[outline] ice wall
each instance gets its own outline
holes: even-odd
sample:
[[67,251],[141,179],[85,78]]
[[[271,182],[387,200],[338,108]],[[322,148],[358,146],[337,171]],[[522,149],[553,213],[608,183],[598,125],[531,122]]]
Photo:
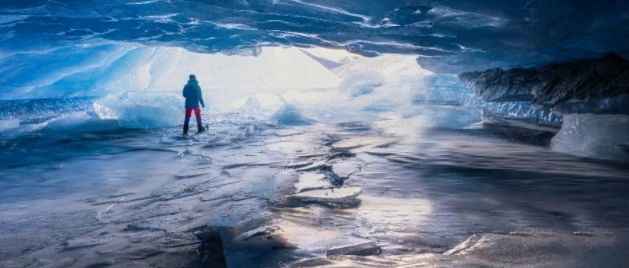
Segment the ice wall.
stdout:
[[100,86],[113,78],[115,74],[124,72],[131,62],[137,62],[141,55],[141,51],[134,46],[126,44],[96,43],[36,50],[20,50],[8,52],[0,60],[0,99],[52,98],[65,97],[90,96],[107,93],[96,91]]
[[[173,126],[179,124],[181,104],[180,92],[190,74],[196,74],[204,91],[207,108],[205,112],[218,113],[235,112],[260,119],[268,119],[281,124],[301,124],[313,122],[318,119],[343,120],[362,119],[365,114],[394,113],[408,114],[421,113],[440,122],[453,121],[462,108],[455,109],[434,107],[417,109],[417,100],[424,99],[436,104],[450,102],[463,103],[469,94],[460,84],[454,83],[456,77],[436,75],[418,65],[413,55],[383,54],[376,57],[367,57],[351,53],[345,50],[321,48],[266,47],[245,54],[198,53],[177,47],[153,47],[136,44],[104,42],[38,51],[25,50],[0,59],[4,66],[12,66],[11,72],[0,74],[0,79],[7,82],[0,87],[0,99],[42,98],[57,99],[73,99],[87,97],[93,101],[93,106],[82,109],[89,113],[79,117],[88,120],[116,120],[120,127],[144,128]],[[24,114],[13,113],[8,119],[23,119]],[[6,123],[7,128],[14,125]]]
[[[196,53],[177,47],[152,47],[135,44],[105,42],[88,45],[81,45],[34,51],[30,50],[15,51],[0,58],[0,116],[2,132],[19,130],[73,129],[116,128],[149,128],[174,126],[180,124],[182,104],[181,91],[190,74],[196,74],[204,91],[205,99],[208,106],[205,112],[218,113],[232,112],[257,113],[267,119],[274,115],[282,118],[280,123],[286,121],[288,117],[299,118],[305,104],[316,105],[325,99],[313,97],[311,92],[336,90],[341,81],[337,75],[299,49],[286,47],[264,47],[254,54],[233,55]],[[257,107],[246,107],[251,103],[255,103]],[[300,122],[310,122],[303,117]]]
[[527,101],[514,101],[512,102],[501,102],[493,103],[495,102],[483,103],[481,106],[484,119],[489,120],[496,118],[508,120],[513,120],[523,122],[533,126],[556,128],[560,127],[562,123],[562,115],[555,113],[550,109],[536,106]]
[[629,61],[618,54],[609,54],[602,57],[569,61],[528,68],[496,69],[464,73],[458,76],[474,91],[483,110],[483,117],[501,125],[514,126],[551,132],[559,131],[551,142],[552,150],[592,158],[626,161],[628,129],[627,120],[629,112]]
[[230,104],[236,99],[255,94],[279,94],[291,90],[337,87],[339,80],[337,76],[296,48],[271,47],[262,49],[257,56],[195,53],[181,48],[171,47],[152,47],[120,43],[106,43],[87,46],[64,47],[47,51],[23,51],[0,59],[1,72],[0,79],[0,99],[90,96],[100,96],[131,91],[156,92],[179,92],[191,73],[196,74],[206,92],[208,99],[217,105]]

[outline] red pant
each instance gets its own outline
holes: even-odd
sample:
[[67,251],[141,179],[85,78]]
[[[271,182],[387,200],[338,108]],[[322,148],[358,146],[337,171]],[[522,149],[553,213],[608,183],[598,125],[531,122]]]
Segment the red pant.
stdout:
[[199,132],[204,131],[202,124],[201,116],[201,112],[200,108],[196,107],[197,108],[186,108],[185,114],[185,118],[183,130],[184,134],[187,134],[189,126],[189,122],[192,112],[196,113],[195,114],[196,119],[197,123],[197,127]]
[[186,108],[185,114],[186,118],[192,117],[191,116],[192,112],[194,111],[196,117],[199,118],[200,118],[200,108],[196,107],[198,108]]

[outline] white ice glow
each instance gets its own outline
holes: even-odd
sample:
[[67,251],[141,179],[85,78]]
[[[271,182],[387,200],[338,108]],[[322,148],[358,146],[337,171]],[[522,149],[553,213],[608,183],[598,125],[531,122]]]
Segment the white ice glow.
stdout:
[[388,54],[373,58],[360,58],[349,62],[335,69],[335,72],[343,79],[342,88],[355,98],[354,102],[366,109],[371,110],[379,110],[404,109],[411,105],[413,97],[425,90],[424,83],[425,77],[433,73],[420,67],[413,56]]
[[111,78],[109,83],[104,86],[109,89],[133,89],[145,92],[162,92],[179,93],[185,84],[189,74],[196,74],[207,100],[212,104],[214,109],[223,111],[238,108],[249,96],[257,96],[262,105],[269,104],[273,98],[268,96],[280,96],[286,92],[314,89],[325,89],[338,87],[340,80],[335,74],[296,48],[271,47],[262,49],[261,53],[257,56],[194,53],[181,48],[160,47],[156,48],[144,48],[148,51],[143,58],[138,60],[117,76]]
[[[27,53],[27,65],[6,81],[18,81],[20,86],[10,88],[4,97],[21,98],[28,96],[47,98],[85,96],[95,96],[95,120],[115,120],[123,126],[144,128],[174,126],[179,122],[182,103],[181,92],[190,74],[195,74],[203,90],[207,108],[203,112],[216,113],[236,112],[262,119],[268,119],[280,124],[308,124],[322,119],[343,120],[363,118],[364,114],[371,114],[407,111],[411,108],[414,97],[426,90],[425,77],[432,74],[418,65],[414,56],[408,55],[385,54],[371,58],[353,54],[345,50],[321,48],[267,47],[260,48],[253,54],[196,53],[179,47],[155,47],[124,43],[106,43],[84,48],[77,47],[39,53]],[[61,68],[46,68],[46,72],[40,72],[37,65],[57,66]]]

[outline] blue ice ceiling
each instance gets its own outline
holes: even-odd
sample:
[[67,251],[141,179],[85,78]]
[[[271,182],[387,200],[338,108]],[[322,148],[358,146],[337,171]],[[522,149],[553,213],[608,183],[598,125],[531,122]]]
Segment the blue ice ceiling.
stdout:
[[[204,1],[184,0],[138,0],[132,1],[110,0],[29,0],[9,1],[0,1],[0,58],[10,57],[22,52],[42,51],[103,40],[184,47],[192,51],[209,52],[241,53],[263,45],[319,46],[344,48],[357,53],[371,56],[386,52],[416,54],[418,62],[425,68],[440,72],[458,72],[500,66],[529,65],[573,58],[596,56],[609,51],[629,55],[629,1],[619,0],[594,1],[586,0],[477,0],[465,1],[443,0],[422,1],[404,0],[397,1],[387,0],[208,0]],[[116,47],[96,47],[82,52],[72,61],[81,61],[83,53],[98,53],[102,50],[124,48]],[[13,64],[21,64],[18,58],[1,64],[2,73],[10,72]],[[59,66],[34,66],[32,72],[42,72]]]

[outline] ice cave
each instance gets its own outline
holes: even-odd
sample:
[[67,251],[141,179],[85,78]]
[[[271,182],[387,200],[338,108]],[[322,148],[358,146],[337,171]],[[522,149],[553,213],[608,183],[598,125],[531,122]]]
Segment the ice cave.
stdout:
[[220,267],[629,267],[629,26],[629,2],[620,0],[509,0],[371,0],[0,0],[0,267]]

